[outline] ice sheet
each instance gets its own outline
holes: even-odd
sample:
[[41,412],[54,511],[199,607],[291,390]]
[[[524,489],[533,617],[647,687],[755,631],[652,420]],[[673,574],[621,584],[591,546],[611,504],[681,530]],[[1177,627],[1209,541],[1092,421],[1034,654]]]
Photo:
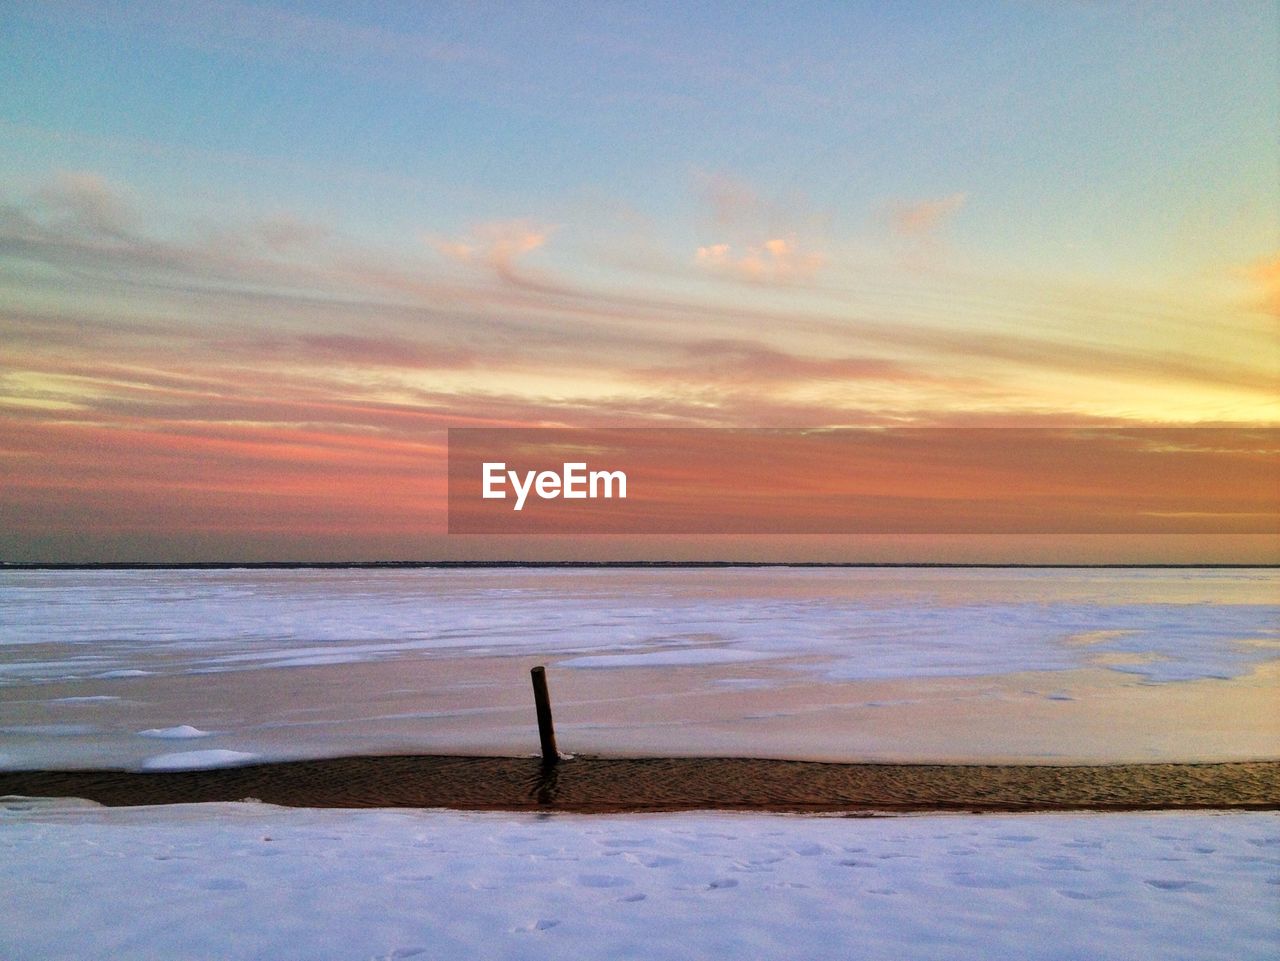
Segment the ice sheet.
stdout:
[[[981,570],[909,571],[792,569],[682,572],[642,571],[401,570],[0,572],[0,619],[5,637],[0,683],[251,670],[438,654],[561,653],[605,654],[675,652],[712,647],[742,655],[822,655],[822,671],[838,679],[1001,674],[1024,670],[1069,669],[1094,662],[1153,681],[1239,676],[1280,654],[1280,579],[1274,571]],[[652,663],[623,657],[615,666]]]
[[[1275,667],[1280,661],[1280,573],[1274,570],[816,569],[696,570],[344,570],[0,572],[0,750],[12,765],[144,764],[149,757],[136,732],[185,726],[216,732],[209,748],[282,756],[416,749],[520,753],[528,749],[526,671],[535,662],[551,668],[560,721],[579,751],[756,753],[854,759],[1057,758],[1124,760],[1270,756],[1277,738],[1259,705],[1278,694]],[[938,724],[953,735],[949,742],[928,734]]]
[[223,749],[211,749],[195,751],[170,753],[148,758],[143,765],[143,770],[158,771],[193,770],[210,769],[233,766],[248,763],[257,759],[257,755],[251,753],[234,751]]

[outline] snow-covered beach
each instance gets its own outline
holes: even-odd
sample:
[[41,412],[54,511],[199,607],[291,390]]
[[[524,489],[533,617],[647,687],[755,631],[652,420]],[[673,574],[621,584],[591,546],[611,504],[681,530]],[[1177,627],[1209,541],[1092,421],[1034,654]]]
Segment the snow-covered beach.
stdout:
[[[1008,571],[460,572],[1,572],[0,761],[6,769],[115,767],[154,772],[405,749],[526,755],[537,751],[526,666],[550,665],[562,747],[603,753],[1049,763],[1275,759],[1276,571]],[[256,801],[107,808],[72,799],[5,798],[1,814],[0,955],[12,959],[465,958],[1273,958],[1280,947],[1280,817],[1274,811],[982,814],[841,817],[710,811],[663,814],[594,814],[280,808]]]
[[280,809],[254,803],[110,809],[69,802],[6,802],[0,809],[0,845],[6,869],[0,882],[0,954],[10,959],[309,959],[489,959],[586,958],[701,959],[935,959],[947,961],[1162,958],[1171,961],[1262,961],[1280,952],[1280,817],[1272,813],[966,816],[939,815],[867,819],[712,813],[668,815],[587,816]]

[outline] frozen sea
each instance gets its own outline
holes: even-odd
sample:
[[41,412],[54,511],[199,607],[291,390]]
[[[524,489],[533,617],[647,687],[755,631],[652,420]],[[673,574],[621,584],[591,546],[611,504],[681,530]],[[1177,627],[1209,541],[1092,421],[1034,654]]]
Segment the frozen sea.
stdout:
[[1280,571],[1273,569],[995,569],[989,568],[503,569],[392,569],[0,571],[0,766],[172,768],[357,753],[409,752],[531,754],[538,750],[527,670],[548,665],[561,749],[581,753],[766,756],[838,760],[1057,761],[1229,760],[1276,757],[1280,738]]

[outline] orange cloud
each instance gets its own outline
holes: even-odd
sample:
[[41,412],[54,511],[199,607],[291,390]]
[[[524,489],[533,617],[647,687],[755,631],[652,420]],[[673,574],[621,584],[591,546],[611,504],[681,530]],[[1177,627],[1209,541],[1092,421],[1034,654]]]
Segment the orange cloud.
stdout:
[[728,243],[722,243],[698,247],[695,257],[696,264],[705,268],[757,283],[792,283],[810,278],[819,271],[825,262],[825,257],[818,253],[801,251],[794,237],[779,237],[766,240],[758,246],[748,246],[740,252]]
[[555,228],[537,225],[525,220],[513,220],[476,225],[466,237],[455,239],[428,237],[427,242],[438,252],[450,260],[465,264],[483,264],[493,269],[500,275],[506,277],[512,273],[515,263],[526,255],[544,246]]
[[942,198],[921,200],[916,202],[895,204],[890,211],[890,224],[894,232],[902,236],[914,238],[928,238],[935,234],[967,201],[967,193],[958,192]]
[[1256,286],[1258,297],[1257,302],[1265,312],[1280,319],[1280,253],[1259,259],[1238,272]]

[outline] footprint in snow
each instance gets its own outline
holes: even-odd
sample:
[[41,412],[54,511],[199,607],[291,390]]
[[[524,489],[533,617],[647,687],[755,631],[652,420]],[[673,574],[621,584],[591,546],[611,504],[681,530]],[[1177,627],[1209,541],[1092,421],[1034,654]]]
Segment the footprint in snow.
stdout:
[[1087,871],[1075,858],[1068,856],[1050,856],[1035,859],[1037,865],[1040,869],[1050,871]]
[[1003,879],[977,876],[970,874],[953,874],[949,877],[953,884],[961,887],[977,889],[1004,890],[1011,888],[1012,884],[1008,881]]
[[714,880],[708,884],[708,890],[735,888],[739,885],[739,881],[728,878],[722,878]]
[[1209,892],[1215,889],[1211,885],[1184,879],[1145,879],[1146,884],[1157,889],[1167,891]]
[[235,891],[247,889],[248,885],[243,881],[235,879],[223,878],[217,878],[204,882],[201,886],[203,889],[211,891]]
[[623,903],[636,903],[646,900],[647,896],[642,893],[636,893],[617,898],[618,902]]
[[579,886],[590,888],[609,888],[630,886],[632,882],[625,878],[615,876],[590,874],[579,876],[578,881]]
[[681,863],[680,859],[667,856],[656,856],[654,857],[645,859],[640,862],[646,867],[652,869],[669,867]]
[[557,919],[539,919],[512,930],[518,932],[532,932],[545,931],[558,926],[561,922]]

